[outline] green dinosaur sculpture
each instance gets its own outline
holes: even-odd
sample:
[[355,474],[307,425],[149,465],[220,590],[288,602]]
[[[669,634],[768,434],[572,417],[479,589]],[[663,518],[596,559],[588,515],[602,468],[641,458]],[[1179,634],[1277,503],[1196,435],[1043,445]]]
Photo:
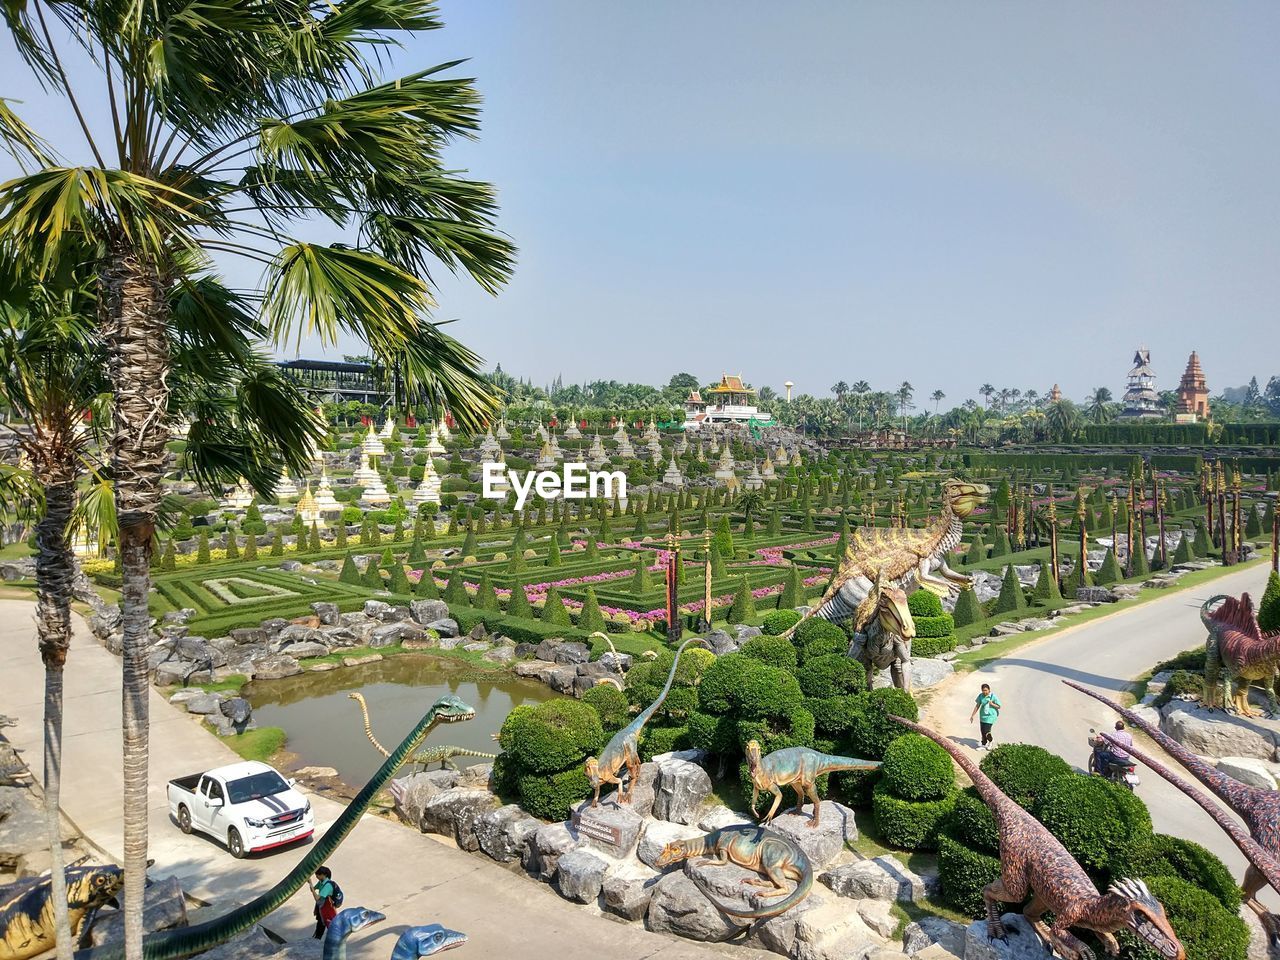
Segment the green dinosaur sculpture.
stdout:
[[[804,900],[812,889],[814,878],[812,867],[803,851],[793,840],[758,825],[742,824],[724,827],[697,838],[674,841],[665,845],[656,862],[658,868],[703,855],[711,865],[735,864],[759,872],[764,879],[746,880],[742,882],[769,889],[762,897],[784,897],[770,907],[749,911],[729,906],[708,896],[721,912],[731,916],[755,919],[777,916]],[[787,879],[796,881],[796,887],[788,892]]]
[[[457,767],[452,761],[452,757],[467,756],[485,759],[495,759],[497,755],[450,745],[444,745],[435,747],[426,748],[414,754],[405,762],[406,766],[421,765],[426,766],[438,762],[456,771]],[[349,692],[348,697],[356,701],[361,709],[366,736],[373,746],[385,757],[391,755],[376,738],[372,732],[370,718],[365,697],[359,692]]]
[[[1239,599],[1224,595],[1212,596],[1201,605],[1201,620],[1208,631],[1203,698],[1205,705],[1211,708],[1222,707],[1248,717],[1258,716],[1248,702],[1249,685],[1254,681],[1264,681],[1271,715],[1280,713],[1277,695],[1280,690],[1280,633],[1264,634],[1259,625],[1250,596],[1246,592]],[[1221,699],[1218,693],[1221,680]]]
[[[27,960],[54,948],[56,935],[50,877],[43,877],[19,881],[0,890],[0,960]],[[88,922],[100,907],[113,900],[123,886],[123,873],[119,867],[113,865],[96,867],[69,867],[65,870],[70,927],[73,937],[78,939]]]
[[[639,774],[640,763],[638,742],[640,732],[664,701],[673,683],[682,653],[691,644],[705,644],[701,637],[688,639],[678,648],[665,685],[657,698],[634,719],[612,737],[598,758],[590,757],[584,762],[584,770],[594,789],[592,807],[598,806],[601,787],[605,782],[619,784],[618,803],[630,803]],[[627,769],[629,789],[625,794],[622,789],[621,771],[624,765]]]
[[[329,828],[286,876],[266,892],[219,918],[183,929],[156,932],[143,939],[143,960],[171,960],[204,951],[224,942],[262,920],[296,893],[317,868],[326,862],[363,816],[370,803],[414,749],[437,724],[465,721],[475,717],[474,709],[455,696],[447,695],[439,698]],[[123,960],[123,943],[116,942],[76,953],[76,960]]]
[[773,793],[773,802],[762,823],[769,823],[775,815],[782,799],[782,787],[790,784],[797,794],[796,814],[802,813],[806,796],[814,805],[813,818],[806,824],[811,828],[819,826],[821,806],[816,789],[816,780],[826,773],[850,770],[872,770],[881,766],[880,762],[825,754],[807,747],[793,747],[781,749],[762,757],[760,743],[753,739],[746,746],[746,757],[752,782],[751,810],[758,815],[756,804],[760,790]]

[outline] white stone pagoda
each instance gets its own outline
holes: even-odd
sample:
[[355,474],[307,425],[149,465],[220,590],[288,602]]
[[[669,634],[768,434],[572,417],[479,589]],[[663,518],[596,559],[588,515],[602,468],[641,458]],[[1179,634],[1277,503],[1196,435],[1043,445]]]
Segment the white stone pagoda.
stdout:
[[635,459],[635,452],[632,446],[629,438],[624,428],[620,426],[618,432],[615,436],[618,446],[616,453],[617,456],[624,459]]
[[445,420],[441,419],[437,426],[438,434],[441,441],[445,443],[449,442],[453,438]]
[[773,479],[776,475],[773,460],[767,454],[760,472],[762,479]]
[[499,441],[494,437],[491,430],[487,430],[484,436],[479,443],[479,448],[483,457],[488,460],[495,456],[501,448]]
[[588,462],[590,466],[598,469],[606,464],[608,458],[599,434],[596,434],[588,451]]
[[278,498],[292,498],[298,495],[298,487],[290,477],[287,469],[282,472],[282,475],[276,487],[276,494]]
[[382,456],[385,452],[385,448],[377,433],[371,430],[361,444],[361,450],[362,454],[372,458],[373,457]]
[[389,415],[384,424],[380,435],[382,439],[391,439],[393,436],[395,428],[395,419]]
[[319,484],[315,496],[315,500],[319,511],[322,515],[341,511],[342,507],[335,497],[325,468],[322,466]]
[[254,495],[245,478],[241,476],[236,484],[224,497],[221,502],[221,508],[229,510],[246,510],[253,503]]
[[321,513],[316,499],[311,490],[308,482],[296,506],[297,514],[304,523],[310,524],[319,520]]
[[362,450],[360,464],[351,478],[356,485],[368,486],[375,482],[382,483],[381,478],[377,471],[371,466],[369,453]]
[[557,467],[558,460],[549,441],[544,441],[541,448],[539,458],[536,463],[537,470],[553,470]]
[[736,482],[735,464],[734,459],[727,443],[726,443],[720,453],[717,469],[714,472],[714,477],[718,480],[727,483],[731,481]]
[[501,419],[499,423],[495,435],[499,441],[510,440],[510,434],[505,424],[505,419]]
[[764,480],[757,465],[753,461],[750,475],[743,481],[743,488],[747,490],[761,490],[764,486]]
[[430,457],[443,455],[447,452],[440,439],[439,428],[432,426],[427,444],[423,451]]
[[574,440],[581,439],[581,433],[575,419],[570,418],[564,433],[565,438]]
[[551,434],[547,442],[551,450],[553,457],[558,461],[563,459],[563,454],[559,445],[557,437],[553,434]]
[[428,459],[421,482],[416,487],[412,499],[415,504],[440,503],[441,480],[435,472],[432,462]]
[[663,476],[662,483],[665,485],[677,488],[682,488],[684,484],[684,478],[675,460],[673,455]]

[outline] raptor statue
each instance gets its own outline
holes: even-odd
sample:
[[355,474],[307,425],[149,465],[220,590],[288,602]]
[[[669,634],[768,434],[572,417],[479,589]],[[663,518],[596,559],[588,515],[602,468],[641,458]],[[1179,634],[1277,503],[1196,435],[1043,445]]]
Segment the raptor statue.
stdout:
[[[778,916],[805,899],[811,891],[814,880],[813,870],[804,852],[794,840],[759,825],[740,824],[723,827],[696,838],[674,841],[665,845],[655,863],[660,868],[696,857],[704,857],[707,864],[721,866],[731,863],[759,873],[760,879],[743,879],[743,883],[765,888],[762,898],[783,897],[775,904],[754,910],[743,910],[708,897],[722,913],[730,916],[757,919]],[[797,882],[794,889],[788,889],[787,879]]]
[[1248,847],[1241,843],[1239,826],[1193,786],[1162,765],[1138,751],[1125,747],[1153,770],[1186,794],[1208,812],[1244,853],[1249,862],[1242,885],[1246,904],[1258,916],[1274,947],[1280,947],[1280,917],[1270,913],[1257,897],[1258,891],[1267,883],[1280,893],[1276,866],[1280,861],[1280,792],[1246,784],[1219,771],[1135,712],[1094,691],[1072,681],[1064,680],[1067,685],[1105,704],[1122,716],[1130,726],[1143,732],[1160,746],[1243,820],[1253,845]]
[[[924,726],[894,715],[893,720],[941,745],[964,771],[993,815],[999,838],[1000,877],[982,889],[989,937],[1002,940],[1008,934],[1000,919],[1000,903],[1019,904],[1032,895],[1022,914],[1050,950],[1069,960],[1093,960],[1094,952],[1070,931],[1073,926],[1093,931],[1113,956],[1120,951],[1115,932],[1128,928],[1165,960],[1185,960],[1185,950],[1171,926],[1162,907],[1142,880],[1125,878],[1114,881],[1105,894],[1100,894],[1092,880],[1056,837],[1035,818],[1001,791],[953,741]],[[1053,914],[1052,927],[1041,920],[1046,911]]]
[[[661,706],[669,692],[675,677],[683,651],[691,644],[706,644],[702,638],[687,639],[677,650],[666,683],[655,700],[629,723],[614,734],[598,758],[589,756],[584,764],[584,772],[594,788],[592,807],[598,806],[601,787],[606,783],[617,783],[619,787],[617,799],[619,803],[631,803],[641,764],[639,750],[639,736],[643,728]],[[624,793],[622,786],[621,772],[624,767],[628,770],[628,790]]]
[[824,596],[804,617],[782,635],[788,637],[807,619],[814,616],[839,624],[854,617],[856,630],[871,620],[875,608],[868,600],[878,577],[908,592],[915,587],[921,587],[941,596],[971,584],[971,578],[953,571],[947,564],[947,555],[961,542],[964,520],[989,497],[989,488],[982,484],[950,479],[943,484],[943,509],[922,528],[860,528],[856,530]]
[[[56,935],[50,876],[19,881],[0,889],[0,960],[25,960],[54,948]],[[113,902],[123,885],[123,874],[119,866],[68,867],[65,871],[68,912],[73,939],[78,940],[98,909],[104,905]]]
[[[405,762],[406,766],[420,765],[425,766],[438,762],[444,767],[457,770],[457,766],[453,762],[453,757],[464,756],[485,759],[495,759],[497,755],[451,745],[425,748],[409,757]],[[349,692],[348,697],[357,702],[361,710],[366,737],[378,752],[385,757],[391,756],[389,751],[378,741],[373,733],[366,701],[361,692]]]
[[867,601],[873,605],[872,613],[865,625],[855,623],[854,637],[848,653],[865,667],[867,686],[871,689],[875,674],[879,669],[889,668],[893,685],[907,693],[911,692],[911,649],[916,630],[914,621],[908,606],[907,595],[901,588],[885,582],[881,573],[873,585]]
[[855,770],[872,770],[881,766],[881,762],[825,754],[807,747],[786,747],[762,757],[760,743],[753,739],[748,742],[745,752],[752,783],[751,809],[755,814],[758,794],[762,791],[773,793],[773,803],[761,823],[769,823],[775,815],[782,799],[782,787],[790,784],[797,794],[796,814],[802,813],[806,797],[813,803],[814,813],[807,825],[812,828],[819,825],[821,807],[816,788],[816,779],[829,772]]
[[1263,680],[1271,714],[1280,713],[1277,695],[1280,691],[1280,632],[1264,634],[1258,623],[1251,598],[1246,592],[1239,599],[1223,595],[1212,596],[1201,605],[1201,618],[1207,632],[1203,701],[1211,709],[1220,706],[1248,717],[1260,716],[1251,707],[1248,701],[1250,682]]
[[[226,941],[259,922],[282,905],[300,889],[317,868],[327,862],[362,817],[373,799],[387,784],[424,737],[439,724],[460,722],[474,718],[475,710],[456,696],[446,695],[437,700],[328,829],[284,878],[256,898],[218,918],[185,928],[157,932],[144,937],[143,960],[172,960],[207,950]],[[75,953],[76,960],[123,960],[123,943],[114,942]]]

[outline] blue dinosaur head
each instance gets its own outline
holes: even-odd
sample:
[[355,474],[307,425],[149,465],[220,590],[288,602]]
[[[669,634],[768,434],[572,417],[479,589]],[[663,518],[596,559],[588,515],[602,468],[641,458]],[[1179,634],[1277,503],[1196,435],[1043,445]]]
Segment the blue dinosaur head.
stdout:
[[330,923],[325,937],[326,944],[331,941],[339,942],[344,940],[353,933],[363,928],[377,923],[386,919],[385,915],[377,911],[362,907],[354,907],[341,910]]
[[416,960],[459,947],[469,942],[466,934],[433,923],[410,928],[401,935],[392,954],[394,960]]
[[446,695],[439,698],[432,706],[432,711],[440,722],[451,723],[472,719],[475,715],[475,709],[455,695]]

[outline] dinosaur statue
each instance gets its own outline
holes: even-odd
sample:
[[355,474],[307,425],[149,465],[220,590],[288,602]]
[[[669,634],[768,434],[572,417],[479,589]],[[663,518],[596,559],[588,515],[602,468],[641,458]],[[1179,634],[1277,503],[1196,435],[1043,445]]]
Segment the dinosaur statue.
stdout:
[[[56,930],[54,924],[51,877],[45,876],[18,881],[0,890],[0,960],[23,960],[40,955],[55,946]],[[78,939],[92,917],[101,906],[113,901],[123,886],[123,873],[119,867],[111,865],[91,867],[69,867],[65,870],[70,927],[73,937]]]
[[398,939],[391,956],[391,960],[416,960],[462,946],[468,942],[468,935],[436,924],[427,924],[406,929]]
[[[444,767],[457,770],[457,766],[452,762],[452,758],[458,756],[467,756],[485,759],[495,759],[497,755],[449,745],[426,748],[411,756],[405,762],[406,766],[420,765],[427,766],[438,761]],[[366,736],[373,746],[386,758],[391,755],[376,738],[372,731],[366,700],[360,692],[350,692],[347,697],[356,701],[361,709]]]
[[[1135,712],[1094,691],[1072,681],[1064,680],[1067,685],[1105,704],[1122,716],[1130,726],[1143,732],[1165,750],[1243,820],[1251,838],[1272,863],[1280,861],[1280,792],[1246,784],[1219,771]],[[1280,946],[1280,918],[1270,913],[1257,897],[1257,892],[1268,882],[1279,892],[1275,876],[1268,876],[1260,860],[1241,845],[1249,864],[1242,885],[1246,903],[1259,918],[1274,945]],[[1222,819],[1220,808],[1209,809],[1199,791],[1159,764],[1130,748],[1124,748],[1207,810],[1240,847],[1235,832],[1238,828],[1233,821]]]
[[[1250,595],[1246,593],[1239,598],[1216,594],[1201,605],[1201,619],[1208,631],[1203,699],[1206,706],[1213,708],[1219,706],[1219,680],[1222,684],[1221,707],[1248,717],[1260,716],[1248,703],[1250,682],[1264,680],[1271,714],[1280,713],[1277,695],[1280,691],[1280,632],[1265,635],[1259,626]],[[1209,612],[1220,600],[1222,605]]]
[[[951,570],[946,561],[947,554],[961,542],[964,521],[989,495],[989,487],[952,478],[943,484],[943,510],[923,528],[857,528],[825,594],[800,621],[781,635],[789,638],[802,622],[814,616],[839,624],[864,609],[863,623],[871,617],[864,605],[878,577],[883,576],[887,582],[906,590],[915,585],[942,596],[971,583],[971,578]],[[932,576],[936,570],[942,579]]]
[[[909,609],[906,593],[900,588],[886,583],[881,573],[855,617],[854,636],[848,653],[865,667],[868,690],[872,687],[875,671],[889,667],[894,686],[908,693],[911,691],[911,645],[916,633],[914,621]],[[862,606],[870,606],[864,623]]]
[[[447,695],[438,699],[328,829],[286,876],[264,893],[221,917],[182,929],[156,932],[145,937],[143,943],[143,960],[172,960],[210,949],[261,921],[298,891],[317,868],[330,859],[338,847],[363,816],[371,801],[387,784],[404,761],[427,734],[439,724],[465,721],[474,717],[474,709],[455,696]],[[75,960],[123,960],[123,943],[114,942],[102,946],[77,952]]]
[[328,925],[322,943],[322,960],[346,960],[347,953],[346,944],[347,938],[353,933],[363,928],[380,922],[386,919],[385,914],[363,907],[355,907],[341,910]]
[[[584,770],[594,789],[592,807],[598,806],[601,787],[604,783],[615,783],[619,784],[618,803],[630,803],[639,775],[641,763],[639,755],[639,734],[664,701],[673,683],[683,651],[692,643],[705,644],[702,638],[691,638],[683,643],[677,650],[665,685],[653,703],[639,713],[636,718],[614,734],[598,758],[588,757],[584,764]],[[629,790],[625,794],[622,789],[621,771],[624,766],[628,769]]]
[[[706,862],[715,865],[735,864],[756,871],[763,879],[742,880],[744,884],[763,887],[770,891],[761,896],[769,898],[782,896],[782,900],[766,908],[746,910],[724,904],[708,896],[719,910],[726,915],[754,919],[778,916],[805,899],[812,889],[814,878],[812,867],[802,849],[791,839],[758,825],[742,824],[720,828],[697,838],[673,841],[665,845],[655,863],[658,868],[700,856],[707,857]],[[796,881],[796,887],[788,892],[786,879]]]
[[[1002,940],[1008,934],[1000,919],[1000,903],[1021,904],[1030,892],[1031,900],[1022,913],[1046,946],[1068,960],[1093,960],[1095,953],[1069,930],[1074,926],[1094,931],[1113,956],[1120,950],[1114,933],[1127,927],[1166,960],[1185,960],[1185,949],[1170,925],[1163,907],[1141,880],[1127,878],[1116,881],[1101,895],[1088,875],[1057,838],[1034,817],[1002,792],[954,742],[926,727],[895,715],[893,720],[941,745],[965,772],[994,817],[999,837],[1000,877],[982,889],[989,937]],[[1047,910],[1054,914],[1053,927],[1047,927],[1041,918]]]
[[881,766],[881,762],[825,754],[807,747],[791,747],[778,750],[762,757],[760,743],[753,739],[748,742],[745,752],[752,782],[751,812],[756,813],[756,800],[760,790],[773,793],[773,802],[768,813],[761,822],[767,824],[773,819],[782,799],[782,787],[790,784],[797,794],[796,814],[802,813],[806,796],[814,805],[813,815],[807,825],[812,828],[819,826],[820,804],[815,785],[817,778],[827,773],[846,770],[872,770]]

